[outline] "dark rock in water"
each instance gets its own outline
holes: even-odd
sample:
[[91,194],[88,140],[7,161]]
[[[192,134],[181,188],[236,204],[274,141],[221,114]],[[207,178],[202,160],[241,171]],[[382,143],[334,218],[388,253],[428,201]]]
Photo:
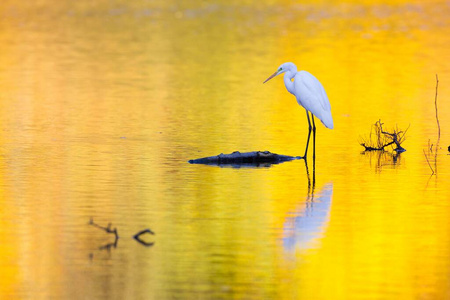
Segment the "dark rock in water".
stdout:
[[278,154],[267,151],[258,151],[242,153],[236,151],[230,154],[224,154],[222,153],[216,156],[202,158],[191,160],[189,160],[189,163],[194,164],[221,165],[228,165],[236,167],[245,166],[269,166],[272,164],[277,164],[288,161],[300,159],[304,158],[299,156],[296,157]]

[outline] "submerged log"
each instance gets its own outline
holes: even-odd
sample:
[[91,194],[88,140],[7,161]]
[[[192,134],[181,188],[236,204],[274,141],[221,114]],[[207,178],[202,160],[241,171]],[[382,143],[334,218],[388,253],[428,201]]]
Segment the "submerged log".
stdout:
[[230,154],[224,154],[222,153],[216,156],[207,157],[191,160],[189,160],[189,163],[194,164],[221,165],[229,165],[236,166],[245,165],[258,166],[262,165],[265,166],[269,166],[272,164],[278,164],[283,162],[295,160],[299,159],[303,159],[303,157],[299,156],[294,157],[294,156],[281,155],[267,151],[257,151],[241,153],[238,150]]

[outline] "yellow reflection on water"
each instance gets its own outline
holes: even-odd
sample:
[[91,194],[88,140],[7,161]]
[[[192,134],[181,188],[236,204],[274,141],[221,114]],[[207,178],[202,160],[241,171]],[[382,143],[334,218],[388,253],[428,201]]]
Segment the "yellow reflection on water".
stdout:
[[[445,100],[450,94],[448,5],[444,2],[426,3],[381,1],[313,2],[296,4],[268,1],[231,3],[121,2],[73,3],[40,1],[36,5],[9,1],[0,4],[1,48],[0,63],[0,142],[1,245],[1,293],[10,298],[145,298],[221,298],[330,299],[374,298],[381,299],[444,299],[449,297],[450,193],[447,183],[450,165],[446,151],[450,137],[450,107]],[[260,169],[218,168],[186,164],[188,159],[236,151],[268,150],[289,155],[303,154],[307,131],[305,112],[285,89],[281,78],[261,84],[284,61],[291,61],[314,74],[324,84],[332,105],[335,130],[318,126],[314,189],[302,160]],[[358,141],[379,118],[389,127],[410,128],[403,155],[363,154]],[[431,178],[422,150],[437,138],[433,103],[436,72],[440,77],[439,98],[442,137],[438,158],[439,174]],[[108,252],[99,248],[110,241],[108,236],[86,225],[91,216],[104,226],[111,222],[120,229],[119,247]],[[130,237],[147,226],[156,232],[154,248],[142,249]],[[286,225],[296,247],[285,247]],[[315,218],[314,208],[326,208],[326,218]],[[324,199],[332,186],[332,206]],[[313,233],[312,243],[305,243],[304,236]],[[304,219],[316,226],[308,232]]]

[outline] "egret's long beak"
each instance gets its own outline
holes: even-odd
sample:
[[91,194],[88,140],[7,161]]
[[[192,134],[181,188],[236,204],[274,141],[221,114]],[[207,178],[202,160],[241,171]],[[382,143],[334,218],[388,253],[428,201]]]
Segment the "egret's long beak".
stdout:
[[265,83],[271,79],[279,74],[279,73],[277,70],[276,72],[272,74],[269,78],[268,78],[262,83]]

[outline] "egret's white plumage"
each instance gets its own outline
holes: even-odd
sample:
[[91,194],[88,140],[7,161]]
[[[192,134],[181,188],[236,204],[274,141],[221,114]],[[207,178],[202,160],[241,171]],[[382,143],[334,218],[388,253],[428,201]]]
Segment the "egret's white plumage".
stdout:
[[264,83],[276,76],[285,72],[284,79],[285,85],[288,91],[295,96],[298,103],[308,111],[312,113],[316,117],[328,128],[333,129],[334,125],[331,113],[331,107],[326,93],[321,83],[313,75],[306,71],[301,71],[297,72],[297,68],[294,63],[288,62],[279,66],[278,70],[267,79]]

